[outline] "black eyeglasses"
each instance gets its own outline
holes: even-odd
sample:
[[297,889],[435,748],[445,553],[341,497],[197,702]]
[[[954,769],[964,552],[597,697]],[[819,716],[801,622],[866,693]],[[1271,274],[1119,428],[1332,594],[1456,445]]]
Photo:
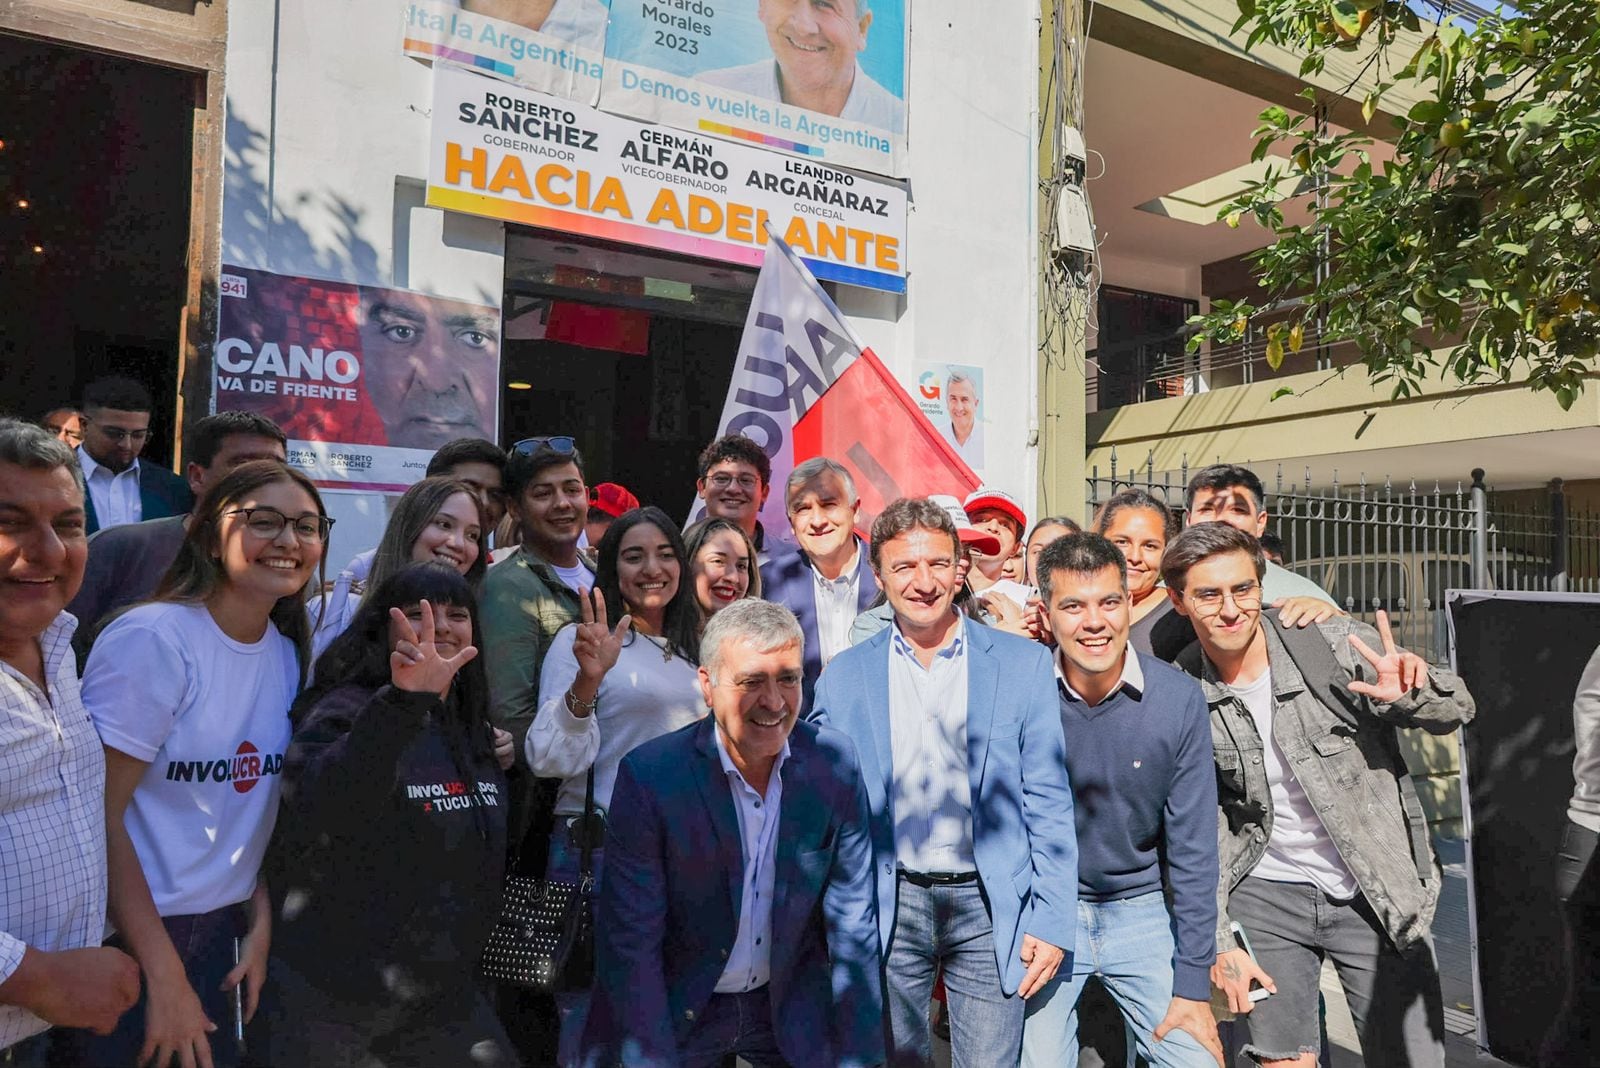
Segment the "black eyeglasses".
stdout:
[[276,509],[267,507],[245,509],[236,509],[223,513],[224,516],[242,515],[247,529],[255,537],[269,541],[277,539],[286,526],[291,526],[299,542],[321,544],[326,542],[334,520],[328,517],[308,514],[292,518]]
[[573,454],[576,450],[575,438],[567,435],[558,435],[554,436],[540,436],[523,439],[512,445],[512,452],[526,457],[542,450],[564,455]]

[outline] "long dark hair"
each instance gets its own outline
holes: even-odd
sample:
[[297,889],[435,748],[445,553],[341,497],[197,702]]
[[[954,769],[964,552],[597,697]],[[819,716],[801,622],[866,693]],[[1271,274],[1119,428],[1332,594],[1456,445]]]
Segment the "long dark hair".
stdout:
[[[256,460],[239,465],[211,486],[194,508],[187,531],[175,559],[150,600],[154,602],[201,604],[228,581],[220,562],[219,523],[225,512],[249,495],[266,486],[283,482],[292,483],[305,491],[312,500],[319,515],[326,517],[325,507],[315,485],[304,474],[276,460]],[[320,589],[326,578],[326,545],[324,541],[316,578],[295,594],[278,599],[269,615],[276,629],[295,644],[303,685],[309,660],[311,625],[304,605],[310,589]]]
[[[477,601],[466,579],[450,567],[437,563],[417,563],[406,567],[382,582],[364,598],[347,629],[331,642],[316,662],[314,680],[293,707],[290,718],[297,728],[311,708],[328,692],[350,684],[375,691],[390,681],[390,608],[410,608],[426,598],[435,609],[436,620],[446,607],[466,608],[471,616],[473,646],[483,649]],[[488,718],[488,684],[481,654],[460,668],[445,704],[446,718],[460,729],[448,733],[466,738],[468,751],[478,759],[491,755],[493,748]]]
[[411,564],[414,545],[447,502],[458,493],[468,495],[478,512],[480,538],[478,555],[466,573],[467,582],[475,589],[487,569],[489,553],[488,543],[490,534],[482,514],[482,503],[474,489],[468,483],[445,477],[431,477],[413,484],[399,499],[374,554],[366,585],[369,593],[391,576]]
[[[621,543],[628,531],[642,524],[654,525],[667,540],[680,564],[680,575],[677,590],[665,609],[662,636],[673,651],[691,663],[698,663],[699,609],[694,596],[691,563],[681,534],[665,512],[653,505],[627,511],[609,526],[598,547],[596,586],[603,594],[612,627],[628,610],[620,590],[617,567]],[[633,641],[635,632],[630,631],[627,641]]]

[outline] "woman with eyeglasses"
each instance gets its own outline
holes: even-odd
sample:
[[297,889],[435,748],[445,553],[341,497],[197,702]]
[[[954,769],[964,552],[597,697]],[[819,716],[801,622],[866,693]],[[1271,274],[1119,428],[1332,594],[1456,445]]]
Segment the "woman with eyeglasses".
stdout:
[[754,543],[740,526],[727,518],[709,517],[692,524],[684,533],[686,555],[689,561],[695,599],[701,615],[701,628],[717,612],[742,598],[761,598],[761,580]]
[[[609,527],[598,548],[597,586],[582,599],[581,622],[564,627],[555,635],[543,664],[539,690],[541,706],[525,741],[526,760],[535,775],[562,779],[554,809],[556,820],[549,846],[546,877],[577,884],[585,835],[593,851],[594,880],[602,879],[604,820],[621,759],[636,746],[703,718],[707,711],[697,684],[699,612],[685,572],[686,549],[674,523],[657,507],[644,507],[627,512]],[[561,1019],[559,1065],[570,1068],[578,1063],[589,997],[587,992],[556,995]],[[586,781],[593,769],[595,811],[585,818]]]
[[278,901],[268,992],[250,1054],[262,1064],[306,1066],[510,1064],[510,1044],[474,974],[501,904],[506,832],[506,779],[493,751],[475,593],[456,569],[431,562],[407,565],[372,589],[349,626],[317,661],[316,681],[294,706],[295,732],[284,763],[284,810],[271,853],[270,872]]
[[318,659],[338,635],[344,632],[355,617],[364,591],[373,589],[411,563],[436,562],[458,571],[476,588],[487,567],[487,554],[482,550],[486,534],[480,499],[471,485],[451,478],[424,478],[409,488],[399,499],[373,557],[366,582],[358,584],[350,571],[342,571],[327,594],[310,602],[307,609],[314,626],[313,653]]
[[283,757],[292,734],[288,712],[306,676],[310,632],[303,599],[319,573],[331,522],[311,481],[279,462],[264,460],[243,464],[220,479],[199,502],[175,561],[150,602],[131,609],[107,624],[88,658],[82,685],[84,704],[105,745],[109,916],[116,944],[137,958],[144,976],[143,996],[109,1036],[78,1035],[77,1063],[114,1066],[148,1063],[239,1065],[238,1029],[253,1015],[266,972],[271,926],[266,883],[257,876],[277,817]]

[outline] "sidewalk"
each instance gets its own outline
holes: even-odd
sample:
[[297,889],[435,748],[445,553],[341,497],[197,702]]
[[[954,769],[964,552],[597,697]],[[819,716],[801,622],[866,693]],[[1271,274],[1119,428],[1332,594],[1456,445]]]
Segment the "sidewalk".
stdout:
[[[1493,1068],[1508,1063],[1480,1053],[1476,1046],[1476,1022],[1471,965],[1471,942],[1468,918],[1468,896],[1464,841],[1457,839],[1435,839],[1435,845],[1445,877],[1433,930],[1441,974],[1447,1033],[1446,1068]],[[1332,1051],[1331,1068],[1357,1068],[1365,1065],[1337,977],[1330,964],[1323,971],[1322,986],[1327,1007],[1327,1023]]]

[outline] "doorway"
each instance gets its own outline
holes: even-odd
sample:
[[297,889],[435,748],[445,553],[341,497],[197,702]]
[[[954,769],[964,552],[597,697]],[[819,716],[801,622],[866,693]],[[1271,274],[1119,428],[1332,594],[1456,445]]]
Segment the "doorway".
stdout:
[[142,382],[156,399],[145,459],[168,466],[173,460],[181,318],[186,298],[186,255],[189,241],[193,122],[198,77],[166,67],[30,39],[0,34],[0,99],[7,103],[0,129],[0,271],[5,299],[0,302],[0,412],[32,420],[55,407],[77,405],[84,385],[107,373],[125,374]]
[[502,439],[508,444],[533,435],[570,434],[579,442],[589,483],[617,482],[682,523],[694,494],[697,455],[716,436],[757,274],[754,270],[575,238],[550,232],[511,229],[507,236],[502,385]]

